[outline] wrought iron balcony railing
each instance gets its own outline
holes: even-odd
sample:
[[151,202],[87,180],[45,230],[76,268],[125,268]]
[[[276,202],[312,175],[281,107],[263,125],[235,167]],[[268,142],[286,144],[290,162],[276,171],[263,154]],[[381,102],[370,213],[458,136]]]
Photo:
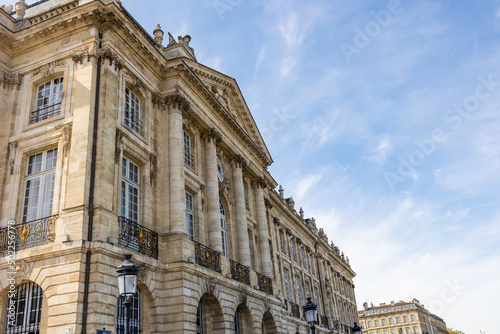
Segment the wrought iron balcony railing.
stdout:
[[264,275],[257,272],[256,273],[258,281],[259,289],[271,295],[273,295],[273,292],[272,279]]
[[49,118],[60,114],[61,107],[61,103],[60,102],[55,104],[41,108],[31,112],[30,120],[30,124],[33,124]]
[[323,315],[319,315],[318,313],[318,324],[322,327],[329,329],[328,321],[328,317]]
[[296,318],[301,318],[300,311],[301,307],[299,305],[292,302],[290,302],[291,310],[291,315]]
[[250,272],[249,268],[237,262],[230,259],[229,258],[230,264],[231,278],[235,280],[239,281],[248,285],[250,285]]
[[156,259],[158,258],[158,233],[141,225],[134,221],[121,216],[117,219],[119,220],[120,228],[119,245],[137,252],[147,255]]
[[193,241],[195,248],[195,259],[196,263],[200,265],[213,270],[220,273],[221,272],[220,259],[220,253],[210,248],[195,241]]
[[125,109],[125,124],[137,132],[142,135],[142,126],[143,128],[142,120],[140,120],[139,116],[132,113],[127,109]]
[[15,247],[15,250],[20,250],[45,244],[55,240],[55,222],[59,215],[54,215],[48,217],[42,218],[28,222],[6,227],[0,229],[0,251],[12,250],[14,249],[8,247]]

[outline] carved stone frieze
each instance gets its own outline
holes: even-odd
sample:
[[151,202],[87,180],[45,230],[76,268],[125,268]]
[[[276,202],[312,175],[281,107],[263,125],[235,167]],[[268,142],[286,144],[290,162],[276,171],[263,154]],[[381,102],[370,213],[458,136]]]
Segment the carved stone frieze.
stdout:
[[96,43],[91,44],[83,47],[78,50],[73,52],[72,59],[75,63],[79,62],[81,65],[85,57],[89,62],[91,57],[97,58],[98,57],[102,57],[102,59],[108,59],[110,66],[114,64],[115,70],[124,68],[124,63],[122,59],[108,46],[101,48],[100,49]]
[[151,163],[150,170],[150,185],[153,186],[154,181],[156,177],[157,169],[157,156],[153,154],[150,154],[150,165]]
[[51,62],[42,66],[39,67],[32,72],[31,77],[33,77],[41,73],[42,77],[46,77],[55,73],[55,68],[58,66],[62,66],[66,64],[66,60],[56,60],[58,61]]
[[16,142],[13,142],[9,143],[9,163],[10,175],[13,175],[14,169],[15,161],[18,145],[18,143]]
[[10,73],[3,71],[0,70],[0,83],[3,87],[4,89],[7,88],[13,89],[15,86],[19,90],[21,86],[23,77],[24,76],[19,73]]
[[67,157],[68,151],[69,151],[71,134],[72,130],[72,124],[66,124],[63,128],[63,153],[64,157]]
[[115,163],[118,164],[120,159],[122,147],[123,132],[121,130],[117,129],[116,131],[115,144]]

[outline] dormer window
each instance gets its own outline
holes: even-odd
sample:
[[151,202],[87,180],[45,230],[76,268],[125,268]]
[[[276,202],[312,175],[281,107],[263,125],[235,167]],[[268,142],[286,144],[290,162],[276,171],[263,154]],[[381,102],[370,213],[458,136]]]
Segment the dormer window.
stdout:
[[37,89],[36,108],[31,114],[30,120],[30,124],[33,124],[58,115],[59,115],[61,110],[61,106],[63,83],[63,79],[61,76],[60,78],[56,78],[43,83]]
[[125,90],[125,124],[131,128],[138,133],[142,135],[142,130],[141,111],[140,100],[137,95],[133,92],[127,87]]

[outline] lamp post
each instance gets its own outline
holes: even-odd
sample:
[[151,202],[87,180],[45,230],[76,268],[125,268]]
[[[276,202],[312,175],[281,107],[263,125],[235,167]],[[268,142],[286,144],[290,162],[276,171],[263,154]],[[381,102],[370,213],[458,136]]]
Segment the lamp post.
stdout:
[[124,298],[123,306],[125,307],[125,334],[130,334],[130,310],[132,302],[131,300],[133,296],[137,293],[137,281],[138,275],[140,268],[130,260],[132,256],[131,254],[125,254],[125,261],[117,267],[116,271],[117,273],[120,296]]
[[362,333],[361,329],[357,324],[355,321],[353,328],[352,326],[352,330],[353,334],[360,334]]
[[317,305],[312,302],[310,297],[307,298],[307,302],[303,307],[304,312],[306,319],[306,321],[310,324],[311,328],[311,334],[315,334],[315,325],[317,322]]

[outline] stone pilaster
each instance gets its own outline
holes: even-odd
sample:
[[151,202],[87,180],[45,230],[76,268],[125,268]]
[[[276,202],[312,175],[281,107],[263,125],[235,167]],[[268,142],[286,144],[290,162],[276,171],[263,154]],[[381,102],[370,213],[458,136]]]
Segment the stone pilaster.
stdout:
[[238,262],[246,266],[251,266],[250,248],[248,232],[247,226],[246,211],[244,188],[242,172],[242,168],[246,163],[245,159],[239,155],[232,159],[233,175],[233,181],[235,204],[236,227],[238,246]]
[[202,133],[202,138],[204,139],[206,164],[205,163],[206,187],[206,192],[205,196],[206,200],[208,215],[207,225],[208,229],[209,246],[216,251],[223,252],[222,243],[220,219],[219,196],[219,187],[217,175],[217,160],[216,147],[217,143],[221,141],[221,136],[219,132],[213,128]]
[[264,193],[263,189],[266,187],[266,183],[264,179],[260,178],[253,182],[255,189],[256,211],[257,225],[259,244],[261,267],[262,274],[272,278],[273,276],[271,259],[269,247],[268,225],[267,222],[266,207],[264,199]]
[[183,128],[182,113],[190,107],[185,98],[179,95],[172,95],[165,98],[165,102],[168,112],[168,145],[169,167],[169,209],[170,233],[186,233],[185,220],[185,192],[184,169],[183,146]]

